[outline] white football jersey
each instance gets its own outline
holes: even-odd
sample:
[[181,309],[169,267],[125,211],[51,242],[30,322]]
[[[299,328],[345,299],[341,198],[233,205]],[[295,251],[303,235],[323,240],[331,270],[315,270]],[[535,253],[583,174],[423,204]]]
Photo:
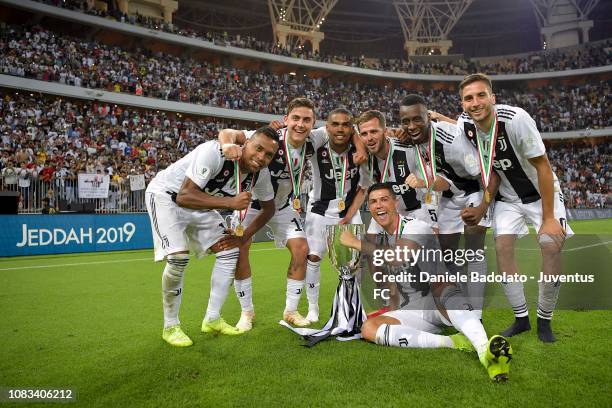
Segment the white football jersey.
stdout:
[[[388,272],[393,274],[410,273],[416,279],[412,282],[403,282],[397,285],[399,291],[402,299],[400,306],[401,309],[412,309],[411,304],[422,305],[426,299],[430,300],[431,294],[429,282],[421,282],[420,277],[420,272],[423,271],[432,274],[444,273],[443,263],[438,261],[434,255],[428,255],[426,250],[439,249],[438,240],[431,227],[426,223],[420,220],[402,216],[400,216],[401,231],[397,233],[397,237],[385,232],[383,241],[391,248],[395,247],[397,239],[412,241],[418,245],[414,252],[417,262],[414,264],[414,258],[400,266],[390,267]],[[411,262],[415,266],[410,266]]]
[[[270,175],[274,196],[277,211],[278,211],[290,205],[293,198],[293,187],[290,179],[284,140],[285,140],[287,128],[284,128],[277,131],[279,138],[279,148],[275,156],[268,167]],[[297,180],[299,176],[299,169],[296,167],[304,153],[304,166],[308,160],[310,160],[316,150],[327,142],[327,134],[324,127],[312,130],[303,145],[299,148],[292,148],[289,144],[289,155],[294,171],[294,176]],[[244,130],[243,132],[247,138],[251,138],[255,131],[250,131]],[[253,208],[257,209],[261,208],[258,202],[253,202]],[[307,151],[303,152],[304,148]]]
[[[353,155],[357,150],[351,142],[345,152],[337,153],[329,146],[329,140],[325,144],[315,149],[315,153],[311,159],[313,186],[309,194],[308,211],[324,216],[334,218],[343,218],[354,199],[359,187],[366,189],[371,183],[367,163],[358,166],[353,161]],[[339,204],[342,199],[346,207],[340,211]],[[342,175],[342,167],[346,160],[346,174]],[[344,180],[344,188],[341,187]]]
[[[148,186],[147,191],[153,193],[175,195],[180,189],[186,176],[190,179],[204,192],[211,195],[228,197],[236,195],[236,181],[234,173],[234,162],[224,158],[218,141],[214,140],[199,145],[195,149],[179,160],[157,174]],[[269,169],[265,168],[257,173],[240,174],[240,179],[242,191],[251,191],[255,197],[263,201],[273,200],[274,194],[270,181]]]
[[[478,179],[480,171],[478,165],[475,148],[466,140],[458,136],[459,130],[456,126],[447,122],[432,122],[431,125],[436,131],[435,147],[434,151],[436,167],[436,174],[450,183],[450,190],[444,191],[443,196],[449,198],[455,195],[466,196],[480,190],[480,184]],[[429,145],[429,135],[428,140],[419,146],[424,162],[427,176],[432,179],[430,150]],[[418,150],[414,146],[408,162],[411,173],[415,173],[419,179],[424,179],[418,164]],[[422,188],[417,190],[417,197],[422,200],[426,190]]]
[[[540,197],[537,172],[534,166],[528,160],[546,154],[545,147],[535,122],[523,108],[499,104],[494,107],[497,115],[498,129],[493,166],[494,171],[501,177],[498,199],[507,202],[521,202],[525,204],[537,201]],[[484,140],[490,139],[488,133],[480,131],[466,112],[459,117],[457,125],[465,138],[470,141],[473,146],[477,147],[476,134]],[[559,188],[557,176],[553,173],[555,189]]]

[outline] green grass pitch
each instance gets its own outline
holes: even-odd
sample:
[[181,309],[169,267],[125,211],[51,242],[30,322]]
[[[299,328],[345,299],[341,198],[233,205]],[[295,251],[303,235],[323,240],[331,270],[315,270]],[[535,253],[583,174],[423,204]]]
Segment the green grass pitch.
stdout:
[[[0,259],[0,331],[0,388],[73,388],[77,394],[76,406],[99,407],[304,406],[529,406],[610,406],[612,311],[557,311],[553,323],[559,342],[547,345],[538,342],[535,331],[511,339],[515,354],[508,384],[492,384],[474,355],[446,349],[429,350],[385,348],[361,341],[341,342],[329,340],[312,349],[302,348],[300,338],[278,324],[284,305],[285,273],[289,258],[287,250],[276,250],[268,243],[254,245],[251,261],[254,272],[254,299],[257,316],[255,329],[240,337],[204,335],[199,330],[208,295],[212,257],[192,261],[187,269],[181,318],[185,330],[195,342],[193,348],[174,349],[161,340],[160,274],[164,265],[152,263],[152,251],[141,251]],[[499,332],[514,319],[509,309],[489,309],[484,314],[485,327],[490,334]],[[321,308],[324,321],[338,279],[325,262],[322,269]],[[578,234],[612,234],[612,220],[576,222],[572,224]],[[223,315],[233,324],[239,316],[239,306],[232,288]],[[535,308],[531,308],[532,323],[535,323]]]

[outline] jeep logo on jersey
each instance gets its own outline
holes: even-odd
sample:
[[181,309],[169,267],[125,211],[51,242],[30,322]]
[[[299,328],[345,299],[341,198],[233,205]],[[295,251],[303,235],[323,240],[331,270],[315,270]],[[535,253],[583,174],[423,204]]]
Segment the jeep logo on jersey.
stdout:
[[224,195],[221,191],[221,189],[220,188],[216,188],[212,190],[208,189],[210,188],[205,187],[204,190],[204,192],[210,195],[219,197],[223,197]]
[[[356,167],[347,171],[347,179],[349,179],[354,178],[357,174],[359,170],[360,169]],[[334,174],[333,169],[330,169],[329,171],[324,177],[329,180],[334,180]],[[342,174],[341,170],[337,170],[336,173],[336,178],[337,180],[341,180]]]
[[275,178],[286,179],[290,178],[289,177],[289,173],[283,170],[279,170],[277,171],[270,171],[271,176]]
[[513,167],[512,162],[510,159],[503,159],[499,160],[495,160],[493,161],[493,165],[496,169],[500,169],[504,171]]
[[395,194],[403,195],[403,194],[408,192],[409,190],[410,192],[411,187],[405,184],[394,184],[393,183],[392,188]]

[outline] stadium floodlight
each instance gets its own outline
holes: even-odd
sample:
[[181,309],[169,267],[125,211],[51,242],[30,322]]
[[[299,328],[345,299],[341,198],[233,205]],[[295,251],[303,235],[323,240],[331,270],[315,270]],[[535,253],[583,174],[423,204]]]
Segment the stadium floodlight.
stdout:
[[444,55],[452,44],[448,39],[448,35],[470,5],[472,4],[473,0],[448,0],[444,1],[432,0],[427,1],[419,0],[398,0],[393,2],[401,25],[406,45],[410,44],[410,49],[414,49],[415,53],[425,54],[432,45],[440,48]]

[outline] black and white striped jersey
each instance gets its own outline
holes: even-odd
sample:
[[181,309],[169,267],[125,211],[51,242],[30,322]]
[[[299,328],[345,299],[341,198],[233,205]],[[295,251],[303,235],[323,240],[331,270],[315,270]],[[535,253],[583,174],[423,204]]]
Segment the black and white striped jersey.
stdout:
[[[329,147],[329,141],[317,148],[314,155],[311,159],[313,187],[309,194],[308,211],[324,216],[333,218],[344,217],[354,199],[359,187],[366,189],[370,184],[367,164],[356,165],[353,160],[353,155],[357,150],[351,142],[346,150],[339,154]],[[342,198],[345,203],[345,209],[340,211],[338,207],[340,199],[339,190],[342,183],[342,163],[347,159],[346,179]]]
[[[223,155],[218,141],[214,140],[199,145],[191,152],[156,175],[147,188],[147,192],[173,195],[178,193],[185,178],[189,178],[204,192],[210,195],[222,197],[236,196],[236,182],[234,168],[234,161],[226,160]],[[264,169],[256,173],[241,174],[241,185],[242,191],[251,191],[255,197],[263,201],[273,200],[273,192],[268,169]]]
[[[387,167],[386,174],[384,177],[385,182],[390,183],[395,193],[399,198],[397,208],[401,212],[412,211],[421,207],[421,203],[417,198],[415,190],[405,184],[405,180],[411,172],[409,168],[408,162],[414,154],[414,150],[412,146],[402,142],[396,138],[388,138],[390,145],[390,149],[393,149],[391,161]],[[371,178],[373,182],[381,182],[383,179],[383,174],[386,158],[380,159],[373,155],[370,155],[369,167]]]
[[[475,149],[468,141],[459,136],[459,129],[453,124],[446,122],[432,122],[431,126],[435,129],[436,135],[434,152],[436,164],[436,174],[450,183],[450,189],[443,192],[443,196],[449,198],[455,195],[468,195],[480,190],[480,184],[478,179],[480,172]],[[432,178],[431,171],[431,159],[429,149],[429,134],[428,140],[420,145],[421,154],[423,154],[428,177]],[[410,171],[414,173],[420,179],[424,178],[418,166],[417,147],[413,147],[409,160]],[[424,189],[419,189],[418,197],[422,200]]]
[[[500,177],[501,182],[497,199],[507,202],[521,202],[526,204],[539,200],[540,196],[537,172],[534,166],[528,160],[546,154],[545,147],[534,120],[522,108],[498,104],[494,108],[497,115],[498,131],[493,164],[493,168]],[[488,141],[489,135],[485,132],[480,131],[466,112],[459,117],[457,125],[465,138],[470,141],[473,146],[477,147],[476,134]],[[553,174],[555,185],[558,189],[558,178]]]
[[[287,164],[287,155],[285,151],[285,142],[287,129],[284,128],[277,131],[279,139],[279,149],[270,163],[268,168],[274,194],[274,198],[277,211],[283,209],[291,204],[293,198],[293,188],[289,173],[289,168]],[[313,157],[315,150],[324,144],[327,140],[327,134],[324,127],[311,131],[304,144],[299,148],[292,148],[290,144],[289,155],[291,160],[295,178],[299,177],[299,173],[297,166],[301,159],[303,149],[307,149],[304,153],[304,164]],[[257,209],[261,209],[260,203],[255,199],[252,204],[252,208]],[[247,138],[250,138],[256,131],[244,131]]]

